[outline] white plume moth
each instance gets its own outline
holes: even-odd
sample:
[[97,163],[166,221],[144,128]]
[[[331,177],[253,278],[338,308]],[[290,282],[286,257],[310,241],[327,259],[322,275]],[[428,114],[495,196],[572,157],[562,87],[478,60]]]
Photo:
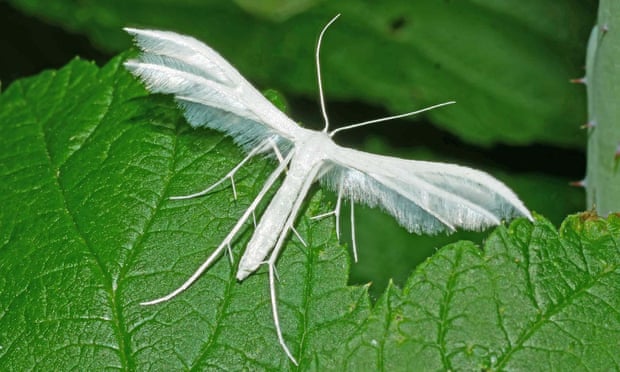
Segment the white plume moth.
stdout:
[[[171,32],[126,28],[143,52],[138,59],[125,62],[126,68],[143,81],[151,92],[173,94],[187,120],[193,127],[207,127],[224,132],[247,152],[247,156],[225,176],[207,189],[197,193],[172,199],[192,198],[206,194],[229,178],[235,192],[233,176],[253,156],[273,152],[280,162],[253,201],[218,247],[186,282],[166,296],[142,304],[154,304],[169,300],[189,287],[230,246],[236,236],[279,177],[285,173],[284,181],[271,200],[259,221],[240,261],[236,277],[241,281],[265,263],[268,267],[272,311],[278,340],[291,361],[297,363],[282,335],[277,309],[275,263],[290,230],[304,242],[294,228],[295,221],[312,184],[317,181],[338,194],[335,209],[316,218],[334,215],[336,219],[336,234],[340,237],[339,220],[341,202],[344,197],[351,202],[351,219],[353,223],[353,202],[381,207],[410,232],[422,233],[453,232],[456,228],[479,229],[499,224],[502,220],[522,215],[532,220],[531,214],[513,192],[502,183],[484,172],[452,164],[409,160],[377,155],[342,147],[333,142],[332,137],[339,131],[411,115],[453,103],[447,102],[408,113],[346,126],[330,131],[323,95],[319,61],[320,44],[325,31],[338,15],[322,29],[317,43],[316,60],[321,107],[325,123],[322,132],[302,128],[275,107],[216,52],[196,39]],[[353,253],[358,260],[354,236]]]

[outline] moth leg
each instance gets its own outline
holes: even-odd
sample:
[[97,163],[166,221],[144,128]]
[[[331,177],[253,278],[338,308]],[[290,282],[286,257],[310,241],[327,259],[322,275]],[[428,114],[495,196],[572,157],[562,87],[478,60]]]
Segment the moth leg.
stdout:
[[273,138],[269,138],[267,141],[269,142],[269,145],[274,152],[275,156],[281,164],[284,160],[284,158],[278,148]]
[[335,208],[333,211],[328,212],[311,217],[311,220],[316,220],[324,218],[330,216],[334,215],[336,223],[336,233],[338,241],[340,241],[340,214],[342,195],[343,191],[341,182],[339,189],[337,200]]
[[305,247],[307,247],[308,246],[304,239],[302,237],[299,233],[295,228],[291,226],[291,229],[293,232],[303,245]]
[[237,193],[235,184],[234,179],[234,174],[231,174],[229,178],[230,178],[231,185],[233,193],[234,200],[237,200]]
[[[278,178],[281,174],[293,155],[294,151],[291,151],[284,160],[269,176],[259,193],[229,233],[216,249],[196,271],[180,286],[165,296],[149,301],[140,303],[143,305],[151,305],[167,301],[172,298],[181,293],[194,283],[201,275],[206,270],[207,270],[226,248],[229,248],[235,236],[240,230],[249,218]],[[232,256],[232,252],[229,254]]]
[[287,235],[289,228],[292,229],[292,223],[295,219],[296,214],[295,205],[293,210],[287,221],[269,258],[267,262],[269,274],[269,279],[270,299],[274,324],[279,343],[290,360],[297,366],[298,364],[285,342],[280,324],[277,302],[276,281],[280,281],[275,265],[280,251]]
[[287,221],[269,258],[266,264],[268,265],[269,279],[270,299],[274,324],[279,343],[290,360],[297,366],[298,364],[285,342],[280,324],[277,302],[276,281],[280,281],[275,265],[280,251],[287,235],[289,228],[292,228],[292,223],[295,219],[296,213],[295,207],[299,207],[295,204],[293,210]]
[[[273,266],[275,278],[277,282],[280,282],[280,278],[276,267],[275,265]],[[269,265],[269,260],[267,260],[262,262],[261,261],[261,265]]]
[[301,207],[310,187],[314,181],[319,169],[319,165],[310,171],[292,207],[289,215],[267,262],[269,270],[269,276],[270,296],[273,318],[279,343],[291,361],[296,365],[298,364],[285,342],[281,329],[277,304],[276,279],[277,275],[275,265],[286,238],[289,230],[294,230],[293,226]]
[[[273,138],[274,137],[268,138],[269,144],[279,162],[281,163],[283,160],[284,159],[282,154],[278,148]],[[285,170],[286,173],[288,173],[288,167],[286,167]]]
[[290,360],[296,365],[299,365],[286,344],[282,334],[281,326],[280,325],[277,304],[277,295],[275,285],[276,277],[275,264],[268,262],[269,272],[269,278],[270,296],[273,318],[276,331],[279,343]]
[[204,195],[208,193],[228,179],[230,179],[232,185],[233,193],[235,200],[237,199],[237,194],[235,185],[234,180],[234,176],[237,171],[244,165],[254,156],[260,153],[265,151],[269,146],[269,140],[263,142],[251,150],[244,159],[240,162],[222,178],[207,188],[199,192],[187,195],[170,197],[171,200],[177,200],[188,199],[198,197]]
[[351,217],[351,228],[352,248],[354,256],[354,262],[358,263],[358,258],[356,241],[355,234],[355,224],[354,205],[354,201],[352,197],[351,196],[350,201],[351,207],[350,205],[351,214],[350,219]]
[[234,263],[234,258],[230,242],[228,242],[227,247],[227,251],[231,265]]

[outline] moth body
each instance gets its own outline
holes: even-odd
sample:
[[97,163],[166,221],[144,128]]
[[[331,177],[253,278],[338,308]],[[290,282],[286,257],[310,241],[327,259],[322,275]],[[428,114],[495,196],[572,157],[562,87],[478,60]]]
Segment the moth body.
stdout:
[[304,139],[293,149],[294,153],[289,164],[289,169],[282,184],[268,205],[253,234],[240,261],[236,278],[241,281],[254,272],[264,263],[267,256],[273,249],[279,239],[285,239],[291,226],[286,226],[287,220],[295,221],[300,209],[293,207],[296,201],[305,199],[310,186],[315,180],[317,174],[327,166],[324,161],[328,149],[333,142],[329,136],[322,132],[304,130],[307,134]]

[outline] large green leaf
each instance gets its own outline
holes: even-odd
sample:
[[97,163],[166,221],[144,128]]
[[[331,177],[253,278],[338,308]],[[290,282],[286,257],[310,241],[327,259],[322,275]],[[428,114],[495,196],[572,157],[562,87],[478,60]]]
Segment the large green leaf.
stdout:
[[617,370],[620,366],[617,350],[620,345],[620,315],[617,310],[620,305],[620,218],[613,216],[607,222],[585,214],[567,219],[558,233],[552,225],[540,220],[533,225],[523,220],[516,221],[508,228],[499,228],[489,238],[482,250],[470,243],[460,242],[443,248],[416,271],[402,291],[390,286],[368,319],[349,342],[341,365],[349,370],[379,369],[388,370],[507,370],[539,371],[554,370]]
[[570,78],[582,75],[583,55],[588,32],[593,21],[595,3],[580,0],[438,1],[434,0],[363,2],[356,0],[330,1],[295,1],[285,9],[278,0],[251,6],[248,1],[160,1],[155,3],[122,0],[102,1],[70,1],[12,0],[15,6],[55,22],[71,30],[87,34],[98,44],[115,51],[124,50],[129,46],[129,39],[120,29],[128,25],[169,29],[194,35],[219,51],[253,81],[282,90],[289,94],[300,94],[314,98],[317,92],[313,56],[317,35],[322,26],[337,13],[344,14],[327,34],[322,53],[326,92],[331,99],[360,100],[385,107],[394,112],[408,111],[429,104],[456,99],[458,105],[428,114],[436,123],[470,142],[486,145],[501,142],[514,144],[547,143],[563,146],[583,146],[585,137],[578,127],[586,120],[584,92],[567,84]]
[[[278,345],[271,318],[266,275],[261,271],[239,284],[234,278],[236,268],[224,257],[185,293],[164,304],[146,307],[138,303],[165,294],[186,279],[232,226],[273,166],[262,160],[254,161],[238,179],[238,201],[225,189],[202,198],[173,202],[167,197],[194,191],[217,179],[243,156],[231,141],[212,131],[189,129],[169,98],[150,95],[121,67],[119,57],[102,68],[76,59],[63,69],[16,82],[0,95],[0,273],[0,370],[50,369],[54,370],[115,368],[124,370],[233,369],[270,370],[295,369]],[[305,249],[292,237],[278,264],[278,296],[284,333],[303,370],[379,368],[397,370],[419,367],[442,369],[532,369],[557,368],[612,369],[620,364],[613,356],[620,336],[619,295],[620,219],[612,215],[608,221],[571,217],[558,233],[548,222],[519,220],[507,228],[502,226],[487,240],[485,250],[465,241],[441,249],[416,271],[402,291],[390,286],[374,309],[365,288],[346,286],[349,259],[346,250],[336,244],[332,220],[312,221],[303,216],[297,225],[310,247]],[[304,213],[308,216],[327,210],[326,198],[318,191]],[[233,247],[236,262],[251,230],[250,224]],[[384,246],[363,249],[390,249],[387,238]]]
[[[144,88],[120,67],[119,58],[102,69],[77,59],[58,72],[47,72],[36,78],[14,83],[1,97],[2,149],[1,188],[2,194],[0,272],[11,273],[0,280],[1,366],[22,370],[46,366],[66,369],[71,366],[96,370],[104,368],[142,369],[151,364],[159,369],[188,367],[245,366],[251,369],[289,364],[277,342],[271,319],[265,275],[257,274],[238,285],[233,268],[223,259],[186,293],[164,305],[143,308],[138,303],[165,294],[183,281],[222,238],[243,209],[264,175],[265,162],[253,164],[237,184],[240,199],[235,202],[229,190],[186,202],[167,200],[170,195],[186,193],[215,180],[241,156],[231,141],[211,132],[190,130],[168,99],[146,98]],[[305,219],[300,222],[300,231],[313,249],[305,250],[292,241],[279,266],[281,307],[284,329],[295,350],[313,351],[333,347],[321,333],[348,333],[368,306],[363,288],[346,288],[347,255],[334,242],[330,221],[309,224]],[[246,234],[238,242],[241,249]]]

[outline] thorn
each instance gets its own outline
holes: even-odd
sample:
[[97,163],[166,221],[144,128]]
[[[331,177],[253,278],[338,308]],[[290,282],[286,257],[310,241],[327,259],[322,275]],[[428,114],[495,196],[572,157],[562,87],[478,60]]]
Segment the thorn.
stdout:
[[569,182],[569,185],[575,187],[586,187],[586,180],[584,177],[584,179],[577,181],[573,181]]
[[596,126],[596,122],[595,120],[591,120],[586,123],[580,126],[580,129],[590,129],[595,127]]
[[606,34],[609,30],[608,24],[606,23],[602,25],[600,29],[602,34]]
[[579,213],[579,218],[580,216],[581,221],[585,222],[599,219],[599,217],[596,210],[594,206],[590,209],[590,210]]
[[584,75],[584,77],[572,79],[568,80],[572,83],[577,84],[585,84],[587,83],[587,79]]

